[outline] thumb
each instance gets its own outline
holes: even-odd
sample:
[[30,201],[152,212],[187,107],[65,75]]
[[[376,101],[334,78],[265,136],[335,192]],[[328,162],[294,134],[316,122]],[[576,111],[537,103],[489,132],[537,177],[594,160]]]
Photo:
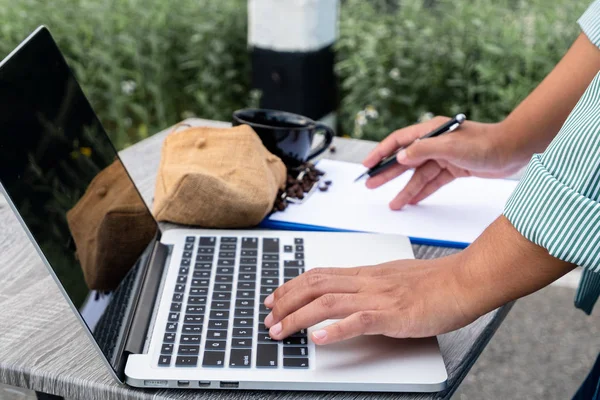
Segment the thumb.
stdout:
[[439,137],[420,140],[417,140],[397,154],[397,159],[398,163],[411,167],[419,166],[428,160],[444,160],[452,162],[458,158],[456,142],[448,139],[450,135],[444,135]]

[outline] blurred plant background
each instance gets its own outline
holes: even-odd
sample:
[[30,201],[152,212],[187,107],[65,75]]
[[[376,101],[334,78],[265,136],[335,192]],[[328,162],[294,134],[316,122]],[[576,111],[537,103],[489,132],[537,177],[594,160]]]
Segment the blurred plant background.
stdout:
[[[522,100],[553,67],[576,37],[579,30],[576,21],[591,1],[580,0],[342,0],[336,69],[341,87],[339,117],[341,134],[379,140],[396,128],[413,123],[425,112],[447,115],[462,111],[470,118],[485,121],[499,121]],[[232,110],[257,104],[258,94],[250,89],[250,62],[247,49],[247,0],[180,0],[173,2],[158,0],[22,0],[0,0],[0,58],[7,54],[38,25],[45,23],[51,30],[117,147],[123,148],[186,117],[195,116],[229,121]]]

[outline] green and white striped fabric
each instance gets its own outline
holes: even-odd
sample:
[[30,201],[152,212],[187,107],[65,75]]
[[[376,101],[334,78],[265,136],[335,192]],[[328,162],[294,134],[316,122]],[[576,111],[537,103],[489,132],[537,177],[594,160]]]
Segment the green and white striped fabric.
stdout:
[[[591,83],[555,138],[543,154],[535,154],[530,161],[525,175],[505,206],[504,214],[518,231],[531,241],[547,249],[551,255],[565,261],[576,264],[584,268],[583,274],[575,300],[575,305],[590,314],[600,294],[600,72]],[[600,48],[600,0],[596,0],[578,21],[583,31],[592,43]]]

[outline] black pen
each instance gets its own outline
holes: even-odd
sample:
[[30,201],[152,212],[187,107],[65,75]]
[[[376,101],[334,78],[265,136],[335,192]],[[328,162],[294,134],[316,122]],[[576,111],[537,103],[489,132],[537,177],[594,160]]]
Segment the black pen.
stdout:
[[[423,139],[436,137],[442,135],[442,134],[451,132],[458,128],[460,124],[466,120],[466,116],[461,113],[439,127],[412,142],[411,144],[415,142]],[[397,163],[396,157],[399,152],[410,145],[401,147],[393,154],[385,158],[376,165],[359,176],[354,182],[356,182],[366,176],[372,177],[377,175]]]

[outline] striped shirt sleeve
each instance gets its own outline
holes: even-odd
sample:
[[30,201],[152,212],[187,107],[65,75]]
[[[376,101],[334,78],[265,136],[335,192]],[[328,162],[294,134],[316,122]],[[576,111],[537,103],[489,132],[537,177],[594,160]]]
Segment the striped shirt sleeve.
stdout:
[[555,138],[543,154],[534,154],[523,178],[505,206],[504,214],[518,231],[531,241],[547,249],[552,256],[586,268],[576,299],[576,305],[589,314],[600,293],[600,72],[587,89]]

